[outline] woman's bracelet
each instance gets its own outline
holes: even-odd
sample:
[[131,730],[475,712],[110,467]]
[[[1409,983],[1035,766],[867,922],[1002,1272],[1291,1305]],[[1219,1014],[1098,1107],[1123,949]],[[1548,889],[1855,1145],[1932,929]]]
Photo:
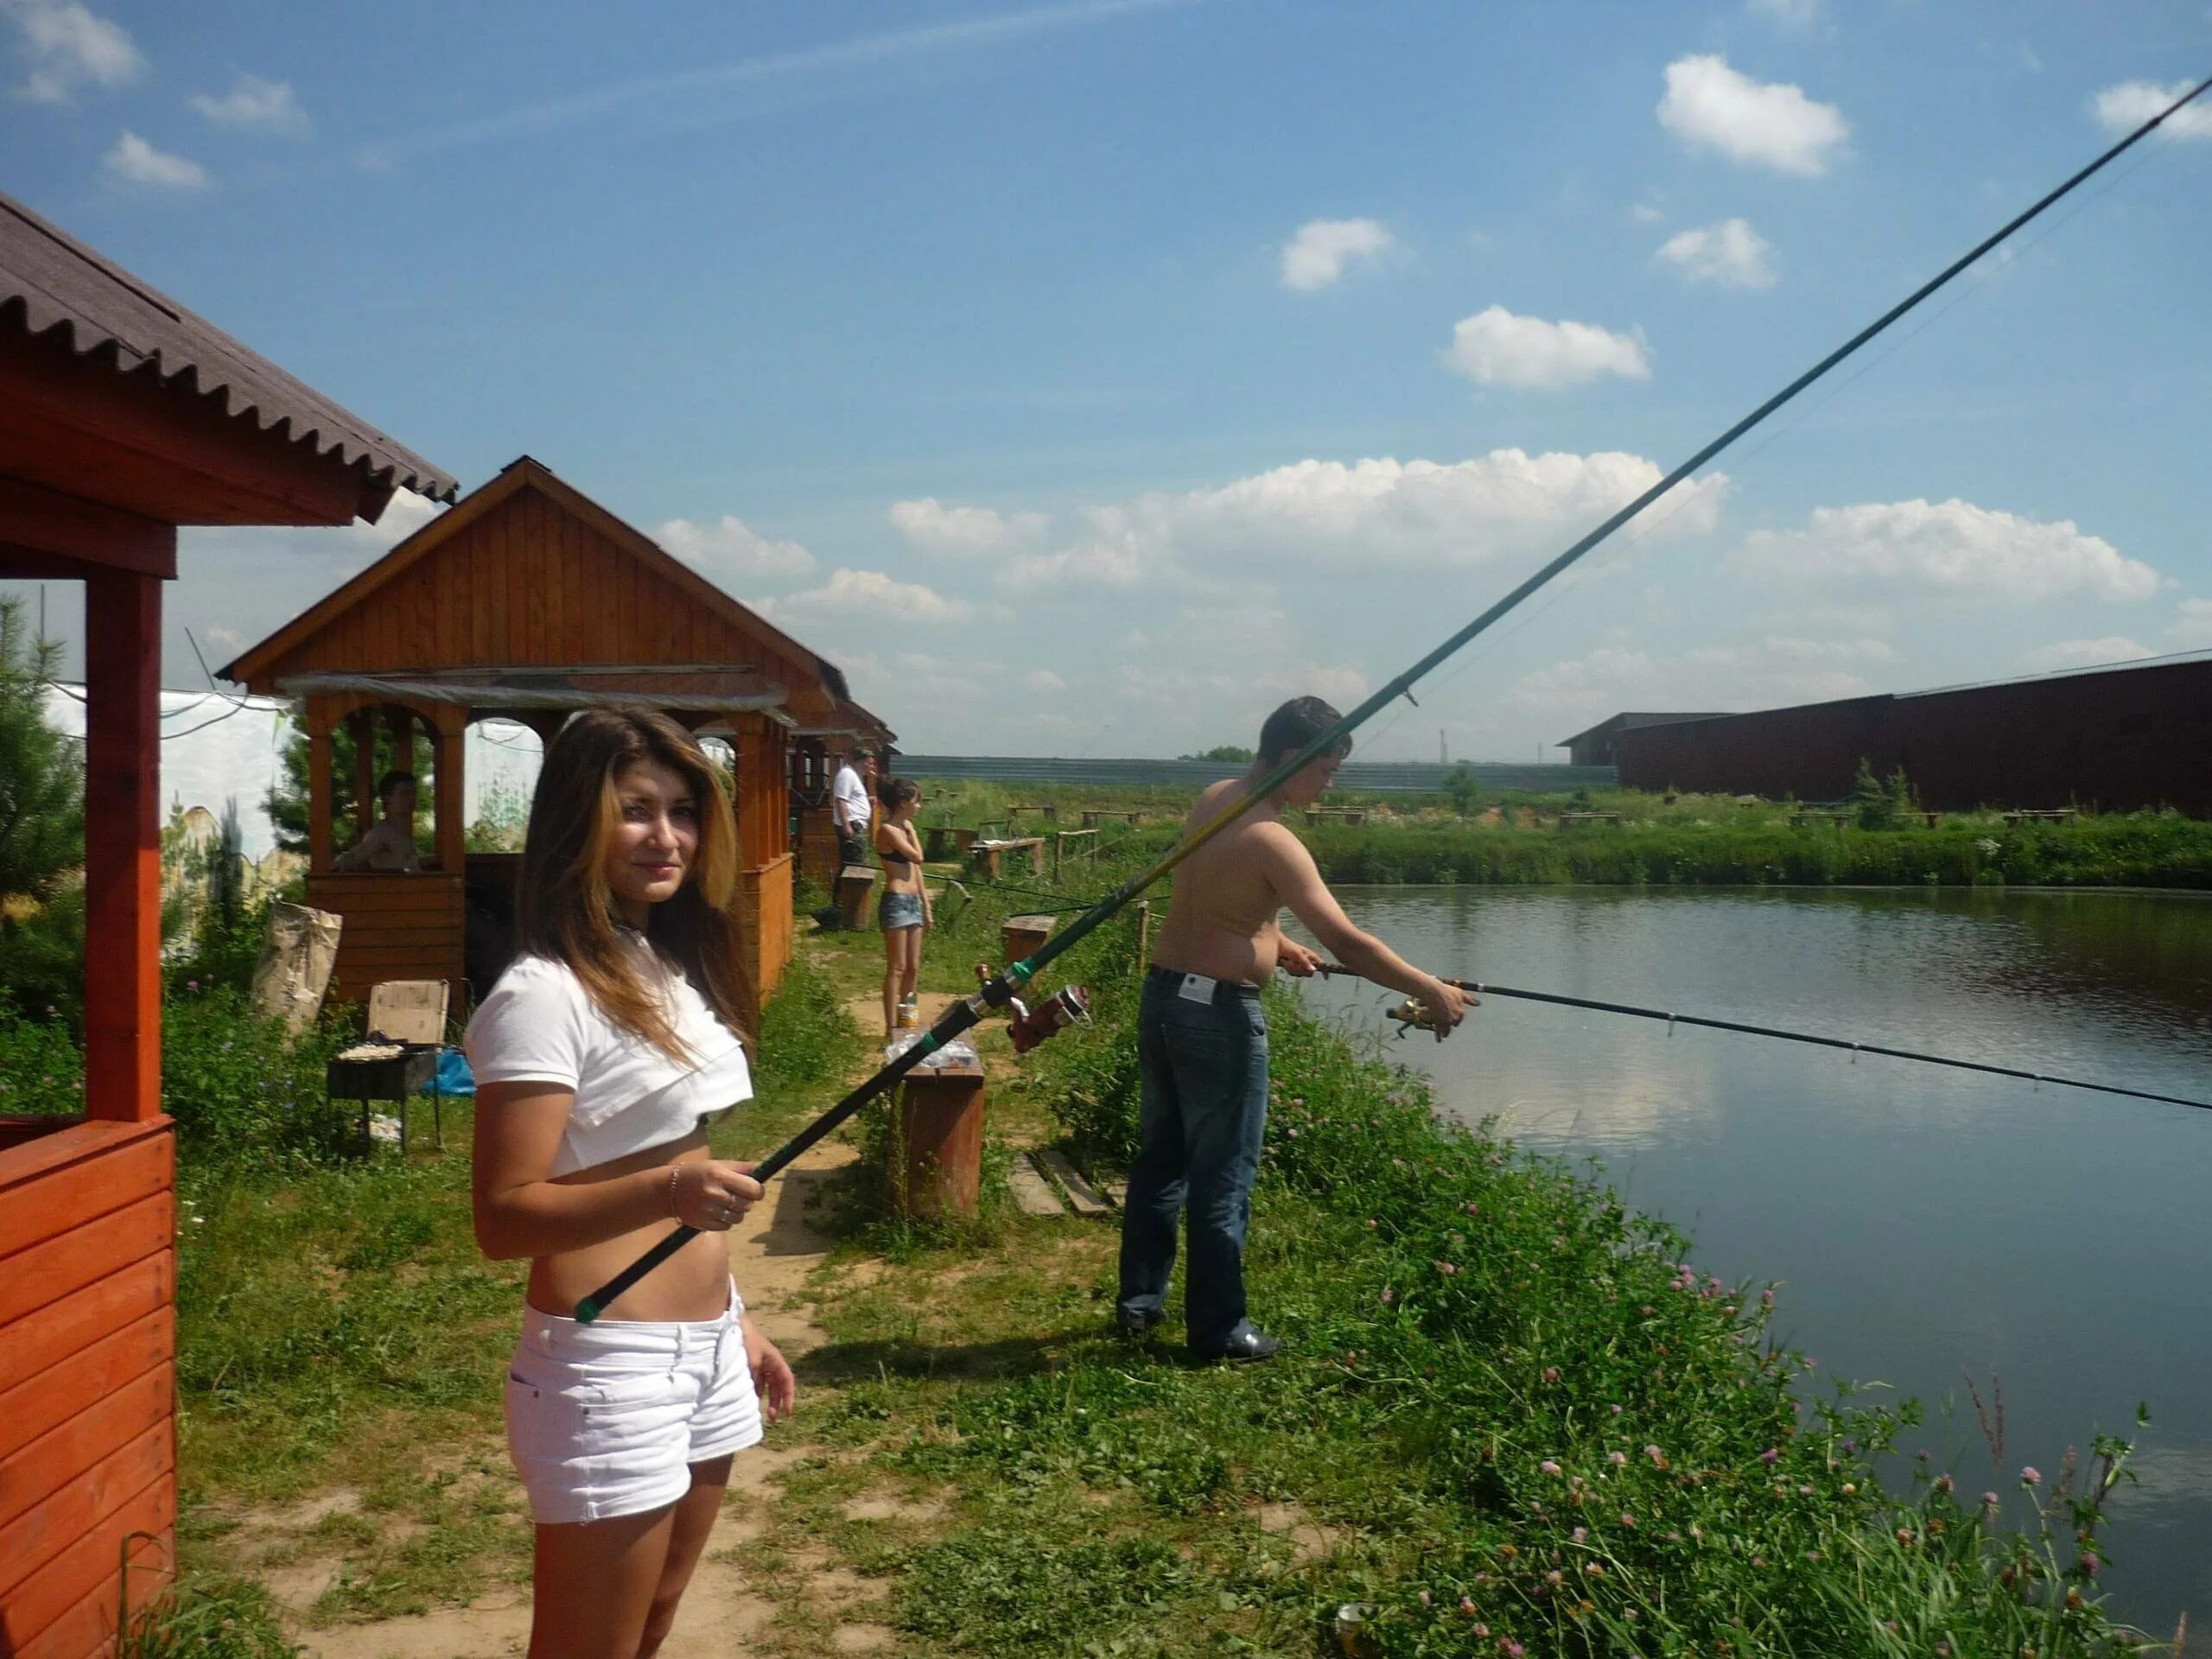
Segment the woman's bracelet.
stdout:
[[681,1165],[671,1164],[668,1190],[668,1208],[671,1217],[675,1218],[677,1215],[677,1185]]

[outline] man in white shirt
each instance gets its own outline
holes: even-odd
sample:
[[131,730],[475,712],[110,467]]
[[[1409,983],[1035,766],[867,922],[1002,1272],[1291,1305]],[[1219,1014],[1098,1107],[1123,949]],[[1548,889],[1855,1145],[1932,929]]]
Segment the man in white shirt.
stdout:
[[339,872],[367,871],[415,873],[422,868],[414,842],[414,820],[416,800],[416,780],[411,772],[397,769],[387,772],[378,785],[381,812],[378,822],[351,849],[333,860],[333,869]]
[[861,747],[840,765],[833,780],[831,808],[839,844],[841,864],[849,866],[869,863],[868,836],[873,813],[873,788],[876,765],[872,751]]

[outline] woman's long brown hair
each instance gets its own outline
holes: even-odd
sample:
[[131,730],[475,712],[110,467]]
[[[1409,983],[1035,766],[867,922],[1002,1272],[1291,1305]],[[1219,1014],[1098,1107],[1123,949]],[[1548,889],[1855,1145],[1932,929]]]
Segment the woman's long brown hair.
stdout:
[[729,1027],[751,1038],[752,984],[742,957],[737,914],[738,841],[728,788],[693,736],[671,717],[654,709],[626,707],[591,709],[571,716],[548,747],[532,802],[518,884],[518,944],[521,951],[566,963],[604,1014],[684,1064],[696,1063],[671,1026],[663,998],[639,975],[618,937],[606,870],[607,849],[622,816],[616,779],[624,770],[642,762],[659,762],[683,777],[693,795],[699,840],[683,884],[675,895],[650,907],[645,935],[658,952],[683,969],[710,1009]]

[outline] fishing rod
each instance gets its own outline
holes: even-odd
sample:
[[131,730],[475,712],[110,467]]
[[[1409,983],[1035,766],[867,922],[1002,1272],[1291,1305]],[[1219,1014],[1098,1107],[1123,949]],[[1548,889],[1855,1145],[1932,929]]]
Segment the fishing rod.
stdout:
[[[1030,956],[1009,964],[973,995],[953,1003],[919,1039],[754,1167],[752,1179],[766,1183],[872,1101],[890,1090],[933,1052],[976,1026],[988,1013],[1009,1007],[1038,972],[1077,944],[1142,892],[1322,757],[1345,748],[1354,730],[1402,696],[1419,706],[1411,691],[1416,683],[1712,460],[2139,143],[2212,87],[2209,78],[2190,90],[1958,258],[1707,443],[1373,694],[1149,865],[1135,874]],[[682,1224],[576,1306],[578,1321],[590,1323],[618,1296],[687,1243],[697,1230]]]
[[[1447,977],[1440,982],[1475,995],[1497,996],[1666,1022],[1670,1029],[1680,1025],[1783,1040],[1848,1052],[1855,1058],[1862,1053],[2212,1111],[2212,1102],[1910,1050],[1750,1023]],[[1408,1028],[1430,1028],[1427,1009],[1414,999],[1389,1010],[1389,1016]],[[1315,969],[1325,976],[1366,977],[1341,964],[1322,962]]]

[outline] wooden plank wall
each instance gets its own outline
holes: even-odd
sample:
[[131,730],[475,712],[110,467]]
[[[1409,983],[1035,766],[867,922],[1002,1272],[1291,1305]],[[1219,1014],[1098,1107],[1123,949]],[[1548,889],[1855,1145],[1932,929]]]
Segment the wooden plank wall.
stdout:
[[779,986],[792,955],[795,939],[792,895],[793,858],[787,853],[762,867],[743,872],[740,881],[740,925],[747,951],[747,962],[759,999],[763,1001]]
[[174,1142],[166,1117],[142,1122],[84,1122],[0,1152],[0,1652],[16,1659],[84,1659],[108,1649],[119,1602],[118,1565],[125,1536],[142,1530],[152,1537],[136,1550],[129,1591],[134,1608],[159,1596],[172,1563],[175,1510]]
[[797,690],[816,684],[817,668],[787,656],[770,639],[741,628],[648,568],[639,557],[532,486],[517,491],[271,665],[271,679],[308,671],[403,671],[478,665],[570,667],[596,664],[753,664],[766,680]]
[[453,985],[451,1007],[464,1007],[464,887],[461,874],[357,873],[311,875],[308,878],[308,905],[343,916],[332,995],[340,1001],[365,1001],[372,985],[388,980],[447,979]]

